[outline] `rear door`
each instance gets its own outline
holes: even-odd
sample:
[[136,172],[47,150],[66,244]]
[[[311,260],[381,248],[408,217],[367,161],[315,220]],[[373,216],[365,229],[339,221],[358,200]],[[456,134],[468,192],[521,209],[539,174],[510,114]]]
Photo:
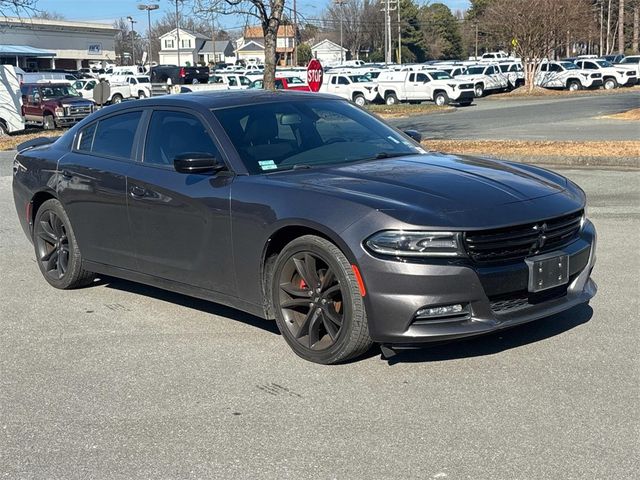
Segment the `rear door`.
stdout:
[[148,122],[144,136],[144,147],[138,154],[138,160],[129,171],[127,192],[129,218],[140,271],[151,276],[228,294],[235,294],[235,278],[233,268],[230,232],[230,189],[233,178],[227,171],[216,174],[190,174],[178,173],[173,166],[175,156],[189,152],[204,153],[222,158],[211,128],[203,117],[190,110],[163,108],[148,112]]
[[58,195],[66,210],[73,226],[84,259],[125,269],[136,269],[135,253],[132,242],[127,215],[127,200],[126,177],[133,161],[134,144],[136,145],[142,110],[130,110],[99,119],[83,128],[76,136],[73,150],[59,161]]

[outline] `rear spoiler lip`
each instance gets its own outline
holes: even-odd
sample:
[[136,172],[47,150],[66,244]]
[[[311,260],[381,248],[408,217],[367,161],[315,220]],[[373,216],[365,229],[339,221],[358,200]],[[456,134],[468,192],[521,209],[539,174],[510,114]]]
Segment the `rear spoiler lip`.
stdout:
[[54,143],[59,137],[38,137],[33,139],[32,139],[22,143],[17,146],[16,149],[19,154],[30,149],[37,147]]

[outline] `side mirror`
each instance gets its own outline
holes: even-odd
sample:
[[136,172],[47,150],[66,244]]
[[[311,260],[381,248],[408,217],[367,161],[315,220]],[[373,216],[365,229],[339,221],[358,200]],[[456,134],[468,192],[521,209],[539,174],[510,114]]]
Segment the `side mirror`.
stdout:
[[206,173],[211,173],[219,171],[227,166],[210,153],[194,152],[190,152],[178,155],[174,159],[174,167],[177,172],[182,173],[197,173],[201,174]]
[[415,130],[405,130],[404,133],[411,138],[417,142],[420,143],[422,139],[422,137],[421,133]]

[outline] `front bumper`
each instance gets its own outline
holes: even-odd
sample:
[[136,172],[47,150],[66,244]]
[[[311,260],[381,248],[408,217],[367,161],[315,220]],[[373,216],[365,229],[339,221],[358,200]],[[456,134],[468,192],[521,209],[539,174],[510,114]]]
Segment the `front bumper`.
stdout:
[[[537,294],[527,293],[528,269],[524,261],[507,265],[487,267],[474,266],[469,260],[434,260],[427,263],[402,262],[370,256],[361,258],[360,264],[367,290],[365,298],[370,334],[374,341],[400,347],[480,335],[550,316],[587,302],[596,294],[597,286],[589,277],[595,264],[596,234],[594,226],[587,221],[578,239],[561,250],[569,255],[570,273],[568,285]],[[416,312],[422,308],[463,303],[468,307],[468,315],[430,319],[416,319]]]
[[603,80],[601,79],[593,79],[592,83],[590,83],[587,87],[587,88],[592,89],[598,88],[603,86],[604,84]]
[[473,90],[463,90],[459,91],[459,96],[452,100],[459,103],[462,103],[472,101],[475,99],[475,91]]
[[89,115],[84,115],[80,116],[64,116],[60,117],[56,116],[55,121],[56,125],[61,126],[63,126],[74,125],[82,120],[88,116]]

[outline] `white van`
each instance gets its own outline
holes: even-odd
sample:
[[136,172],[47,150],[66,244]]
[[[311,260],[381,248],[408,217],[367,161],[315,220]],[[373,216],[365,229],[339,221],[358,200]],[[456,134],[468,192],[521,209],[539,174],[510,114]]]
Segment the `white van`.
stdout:
[[9,133],[24,130],[25,126],[22,114],[22,97],[20,87],[20,80],[18,74],[12,65],[0,65],[0,137]]

